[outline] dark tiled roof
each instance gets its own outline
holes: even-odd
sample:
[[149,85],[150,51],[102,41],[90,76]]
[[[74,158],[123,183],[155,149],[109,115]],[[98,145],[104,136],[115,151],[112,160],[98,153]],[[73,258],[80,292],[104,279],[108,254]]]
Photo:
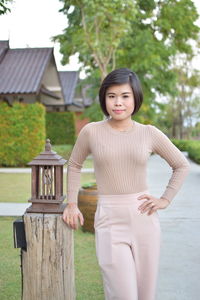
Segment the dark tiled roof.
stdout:
[[0,41],[0,62],[1,62],[3,58],[6,53],[6,52],[9,48],[9,41]]
[[9,46],[9,41],[8,40],[2,41],[4,40],[0,40],[0,49],[3,48],[7,48],[8,50]]
[[64,103],[68,105],[73,104],[74,94],[75,94],[75,90],[77,83],[79,75],[79,72],[77,71],[61,71],[63,72],[59,72],[59,74],[62,86],[64,97]]
[[38,93],[40,88],[41,80],[48,63],[50,59],[53,54],[53,48],[27,48],[23,49],[9,49],[0,64],[0,94],[23,93]]
[[53,92],[45,88],[46,87],[42,85],[40,90],[42,94],[43,93],[45,95],[47,95],[55,99],[60,99],[60,97]]

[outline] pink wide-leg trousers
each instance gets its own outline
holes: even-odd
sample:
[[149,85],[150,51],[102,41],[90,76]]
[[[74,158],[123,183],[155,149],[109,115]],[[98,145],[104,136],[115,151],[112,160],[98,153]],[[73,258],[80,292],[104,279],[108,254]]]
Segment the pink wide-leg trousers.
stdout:
[[142,192],[131,194],[107,195],[98,195],[98,199],[94,222],[96,255],[102,276],[105,298],[105,300],[155,300],[160,256],[161,234],[161,229],[159,216],[157,211],[150,215],[146,212],[142,214],[138,208],[146,199],[139,200],[136,198],[143,194],[149,194],[148,190]]

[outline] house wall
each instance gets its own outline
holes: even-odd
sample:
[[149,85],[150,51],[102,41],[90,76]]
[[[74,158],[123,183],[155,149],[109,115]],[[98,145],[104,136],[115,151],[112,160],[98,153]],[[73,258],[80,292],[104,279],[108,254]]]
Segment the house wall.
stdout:
[[40,95],[40,99],[41,103],[43,103],[45,105],[62,105],[63,103],[63,99],[55,99],[47,95],[41,94]]
[[66,111],[66,110],[65,106],[58,106],[60,107],[53,105],[55,106],[46,106],[46,111],[49,112],[57,112],[55,111],[60,112]]
[[61,98],[59,99],[54,99],[50,97],[45,95],[41,95],[41,102],[45,104],[54,105],[64,104],[64,101],[62,93],[61,85],[56,67],[56,65],[53,57],[52,57],[42,79],[42,84],[50,91],[51,91]]
[[37,98],[36,94],[6,94],[4,95],[0,95],[0,101],[2,101],[6,99],[7,101],[8,99],[9,104],[11,104],[15,101],[20,102],[30,103],[34,103],[36,100],[36,96]]
[[46,104],[52,105],[59,104],[63,104],[63,102],[62,101],[58,99],[54,99],[46,95],[40,93],[39,95],[33,94],[21,94],[7,95],[1,96],[0,94],[0,101],[7,99],[10,105],[11,103],[11,106],[14,101],[25,103],[33,103],[37,101],[40,102],[45,105]]

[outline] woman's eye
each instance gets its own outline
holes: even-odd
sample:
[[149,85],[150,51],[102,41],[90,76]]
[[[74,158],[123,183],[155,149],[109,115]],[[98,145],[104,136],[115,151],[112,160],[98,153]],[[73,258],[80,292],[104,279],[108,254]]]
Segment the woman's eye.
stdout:
[[129,96],[128,95],[124,95],[123,98],[128,98]]

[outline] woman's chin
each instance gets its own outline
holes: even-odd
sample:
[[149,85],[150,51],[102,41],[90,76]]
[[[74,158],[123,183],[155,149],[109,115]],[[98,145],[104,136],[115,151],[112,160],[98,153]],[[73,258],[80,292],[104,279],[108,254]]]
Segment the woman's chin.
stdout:
[[130,118],[132,117],[124,114],[116,115],[118,114],[111,114],[110,117],[115,120],[123,120],[129,118]]

